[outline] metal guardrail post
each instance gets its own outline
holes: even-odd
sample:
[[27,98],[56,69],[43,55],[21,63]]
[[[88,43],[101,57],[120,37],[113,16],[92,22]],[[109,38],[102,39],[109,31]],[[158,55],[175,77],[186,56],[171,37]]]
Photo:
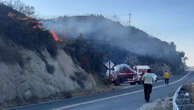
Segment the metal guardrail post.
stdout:
[[176,91],[174,95],[173,96],[173,110],[179,110],[177,103],[176,105],[176,100],[178,96],[178,94],[183,85],[181,85]]

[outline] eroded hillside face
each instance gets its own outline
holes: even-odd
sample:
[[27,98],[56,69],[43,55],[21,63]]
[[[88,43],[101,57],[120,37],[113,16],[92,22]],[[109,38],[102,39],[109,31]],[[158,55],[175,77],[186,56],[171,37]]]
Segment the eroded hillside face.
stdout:
[[[23,56],[24,64],[22,68],[19,64],[7,64],[3,62],[0,63],[0,87],[1,85],[0,92],[1,92],[0,99],[0,103],[7,103],[11,102],[16,104],[25,103],[29,101],[36,100],[44,98],[48,98],[51,96],[55,96],[63,94],[65,97],[66,93],[70,93],[76,90],[78,91],[81,90],[91,90],[97,86],[93,77],[87,73],[80,67],[73,62],[70,56],[69,56],[62,50],[58,49],[58,54],[56,59],[53,59],[46,50],[42,52],[44,58],[47,62],[43,61],[37,53],[22,48],[21,52]],[[54,70],[47,71],[49,70],[47,66],[47,65],[51,65],[49,66]]]

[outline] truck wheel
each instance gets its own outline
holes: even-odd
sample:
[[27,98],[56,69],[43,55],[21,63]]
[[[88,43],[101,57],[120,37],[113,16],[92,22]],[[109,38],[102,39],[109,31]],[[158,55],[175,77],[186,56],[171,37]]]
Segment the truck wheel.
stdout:
[[114,84],[117,86],[120,85],[120,79],[116,79],[118,80],[115,80]]
[[125,80],[121,78],[119,79],[120,83],[123,83]]
[[137,83],[135,82],[130,82],[130,85],[135,85]]
[[138,81],[137,83],[140,85],[144,84],[143,83],[143,81]]

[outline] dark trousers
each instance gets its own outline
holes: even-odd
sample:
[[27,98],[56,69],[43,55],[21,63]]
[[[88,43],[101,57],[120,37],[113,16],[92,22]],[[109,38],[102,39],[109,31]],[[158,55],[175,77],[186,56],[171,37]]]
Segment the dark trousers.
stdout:
[[144,91],[145,99],[148,103],[150,100],[150,95],[152,91],[152,85],[150,84],[144,84]]
[[165,84],[169,84],[169,79],[165,78]]

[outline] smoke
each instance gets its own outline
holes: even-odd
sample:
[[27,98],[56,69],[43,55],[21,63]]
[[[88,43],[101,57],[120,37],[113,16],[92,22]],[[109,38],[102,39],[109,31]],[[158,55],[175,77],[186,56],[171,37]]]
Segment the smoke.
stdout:
[[127,50],[133,53],[146,56],[150,56],[158,58],[174,59],[173,58],[177,57],[176,48],[176,46],[164,41],[162,41],[149,35],[141,30],[134,27],[124,26],[118,22],[113,21],[102,16],[96,16],[93,15],[89,16],[78,16],[66,17],[68,16],[63,17],[59,17],[54,19],[50,19],[44,20],[41,21],[44,26],[50,30],[53,30],[60,35],[64,35],[65,32],[67,34],[64,36],[72,37],[76,37],[81,33],[85,38],[92,39],[97,42],[103,42],[111,44],[111,45],[119,47]]

